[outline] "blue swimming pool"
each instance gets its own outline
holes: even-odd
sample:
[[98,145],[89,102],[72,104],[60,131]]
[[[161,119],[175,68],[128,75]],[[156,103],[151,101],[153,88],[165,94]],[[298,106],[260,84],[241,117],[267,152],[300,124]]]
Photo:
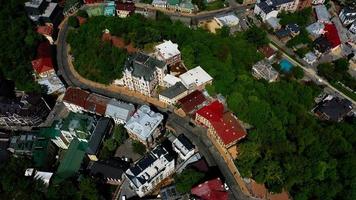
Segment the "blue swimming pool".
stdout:
[[280,64],[281,71],[286,72],[290,72],[292,69],[293,68],[293,64],[286,59],[282,59],[279,64]]

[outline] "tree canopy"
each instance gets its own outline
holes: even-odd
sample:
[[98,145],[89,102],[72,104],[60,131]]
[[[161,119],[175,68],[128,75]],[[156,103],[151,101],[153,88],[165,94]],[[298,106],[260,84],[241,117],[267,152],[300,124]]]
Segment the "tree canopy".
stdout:
[[186,193],[190,191],[193,186],[197,184],[204,178],[204,174],[193,169],[186,169],[180,174],[178,174],[174,176],[174,178],[176,186],[177,191],[181,193]]
[[4,73],[5,77],[14,81],[17,88],[21,90],[40,92],[40,86],[34,81],[33,72],[31,64],[31,60],[35,57],[36,52],[36,48],[39,38],[31,24],[24,9],[24,4],[27,0],[8,0],[1,2],[0,13],[0,26],[4,28],[1,29],[0,40],[1,45],[0,48],[1,53],[0,56],[0,70]]

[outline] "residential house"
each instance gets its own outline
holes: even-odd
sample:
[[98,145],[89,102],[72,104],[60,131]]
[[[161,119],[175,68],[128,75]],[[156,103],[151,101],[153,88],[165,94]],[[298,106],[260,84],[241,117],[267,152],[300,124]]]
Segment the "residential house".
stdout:
[[163,120],[163,115],[159,113],[157,113],[153,111],[146,105],[142,105],[134,114],[125,125],[130,137],[134,139],[139,141],[147,146],[151,146],[154,142],[154,141],[160,134],[159,126]]
[[105,115],[107,117],[108,117],[112,118],[115,122],[117,124],[125,124],[134,113],[135,109],[135,107],[134,105],[130,103],[126,103],[121,101],[117,101],[116,99],[111,99],[108,103],[106,108]]
[[312,52],[308,52],[303,59],[305,61],[309,64],[312,65],[317,61],[317,56]]
[[162,200],[175,200],[182,199],[182,194],[181,194],[176,190],[176,186],[174,185],[168,185],[170,186],[166,186],[162,188],[160,188],[160,195]]
[[175,171],[175,161],[174,159],[165,148],[161,146],[158,146],[155,148],[141,159],[132,167],[125,172],[125,177],[129,180],[131,188],[136,192],[139,197],[142,197],[149,193],[165,179],[172,175]]
[[181,82],[181,79],[177,77],[170,74],[167,74],[164,78],[163,80],[164,84],[163,86],[168,88],[174,86],[176,83]]
[[339,17],[342,23],[346,26],[352,24],[356,19],[356,7],[354,8],[350,7],[346,6],[348,7],[344,7],[341,11],[339,15]]
[[38,24],[47,24],[54,25],[54,26],[58,25],[61,19],[61,14],[60,9],[57,3],[52,2],[44,0],[30,0],[32,1],[25,2],[25,9],[29,18],[34,22]]
[[265,22],[274,30],[277,30],[281,28],[281,24],[279,23],[280,19],[276,17],[272,17],[268,18]]
[[330,44],[331,45],[331,49],[333,50],[340,46],[341,42],[338,31],[337,30],[335,25],[333,24],[325,24],[324,35]]
[[188,91],[187,89],[181,82],[177,82],[176,84],[162,91],[159,95],[159,100],[168,104],[169,105],[175,105],[179,99],[180,99],[188,95]]
[[121,18],[125,18],[131,15],[135,12],[135,8],[136,8],[134,3],[132,2],[117,2],[116,5],[116,12],[117,16],[119,16]]
[[353,22],[349,29],[350,32],[354,34],[356,34],[356,21],[354,21],[354,24]]
[[181,54],[179,50],[178,49],[178,44],[172,43],[171,39],[167,41],[164,41],[164,42],[156,46],[155,47],[155,57],[159,60],[163,61],[169,65],[173,65],[177,63],[181,62]]
[[179,78],[180,78],[182,83],[187,87],[189,91],[193,91],[197,89],[199,90],[203,90],[204,89],[206,85],[212,84],[213,78],[205,71],[199,66],[196,67],[180,75]]
[[75,112],[82,112],[85,110],[85,106],[86,100],[90,94],[90,93],[86,91],[79,88],[73,87],[68,87],[63,98],[63,102],[64,104],[70,111]]
[[232,28],[230,27],[234,27],[238,26],[239,22],[239,18],[234,14],[232,13],[228,13],[230,14],[227,14],[219,16],[214,17],[214,20],[216,20],[220,27],[226,26]]
[[38,26],[36,32],[44,36],[48,41],[52,46],[54,44],[54,40],[52,36],[53,36],[54,33],[53,26],[47,25],[43,26]]
[[184,134],[180,134],[172,143],[174,151],[178,153],[179,157],[183,160],[186,160],[192,156],[195,152],[195,147],[191,142]]
[[194,91],[178,101],[178,103],[182,110],[187,114],[194,114],[197,109],[199,109],[206,104],[208,100],[206,98],[202,92],[198,90],[196,90]]
[[275,8],[267,3],[267,1],[260,1],[259,3],[255,4],[254,11],[255,14],[260,16],[263,22],[270,18],[273,17],[277,18],[278,12]]
[[95,178],[98,178],[105,183],[112,185],[118,185],[122,183],[122,178],[124,173],[130,166],[130,164],[120,159],[109,159],[111,160],[99,161],[95,162],[91,161],[88,165],[89,175]]
[[88,146],[88,143],[77,138],[74,138],[72,142],[70,144],[68,150],[66,150],[64,156],[60,159],[58,168],[55,174],[54,180],[53,181],[58,184],[68,178],[75,176],[81,168],[83,160],[84,160],[86,150]]
[[114,1],[107,1],[105,2],[104,11],[104,16],[115,16],[116,12],[116,8],[115,3]]
[[297,5],[297,10],[303,10],[303,9],[311,7],[312,3],[313,0],[299,0],[298,4]]
[[242,139],[246,136],[246,132],[241,126],[236,117],[229,111],[225,112],[223,104],[218,101],[215,101],[210,104],[200,109],[196,112],[195,121],[199,124],[203,125],[204,127],[208,128],[208,135],[211,140],[215,142],[219,149],[226,152],[230,148],[234,146],[238,141]]
[[293,37],[297,36],[300,32],[300,29],[298,25],[296,24],[287,24],[285,28],[285,29],[289,31],[289,34]]
[[101,148],[106,135],[111,135],[112,132],[114,127],[114,123],[112,119],[105,117],[103,117],[98,120],[94,130],[90,137],[89,141],[88,142],[88,147],[86,151],[86,152],[88,156],[91,161],[96,161],[98,160],[97,155],[99,152]]
[[329,23],[331,18],[331,16],[328,10],[324,4],[322,4],[320,5],[314,6],[315,11],[317,18],[318,22],[325,23]]
[[178,8],[180,12],[187,13],[192,13],[196,11],[197,10],[196,6],[192,3],[192,0],[181,0],[181,1]]
[[275,34],[279,39],[284,40],[288,40],[290,39],[289,35],[290,37],[290,31],[285,28],[282,28],[278,30],[275,32]]
[[6,128],[17,129],[20,127],[25,126],[31,127],[36,126],[43,122],[47,117],[50,112],[50,108],[43,98],[39,95],[33,94],[26,94],[19,91],[14,98],[4,97],[0,98],[0,127]]
[[315,38],[319,37],[320,35],[324,34],[324,29],[325,27],[323,23],[319,22],[316,22],[311,24],[306,27],[307,32]]
[[276,81],[279,75],[279,73],[273,68],[270,63],[264,60],[262,60],[253,65],[252,70],[252,74],[255,78],[259,79],[262,78],[269,82],[273,82]]
[[324,4],[325,0],[312,0],[312,5],[319,5]]
[[153,0],[151,4],[153,7],[161,8],[165,8],[163,9],[167,8],[167,0]]
[[352,104],[349,100],[345,99],[341,99],[341,98],[330,95],[328,95],[312,110],[315,114],[317,116],[322,120],[326,120],[338,122],[342,121],[344,117],[351,113],[352,109],[353,109]]
[[276,55],[276,51],[268,45],[264,45],[264,46],[258,48],[258,51],[264,55],[264,57],[268,59],[268,60],[272,60],[275,56]]
[[323,54],[331,50],[331,45],[327,38],[323,35],[321,35],[321,36],[317,38],[317,39],[313,41],[313,45],[315,49],[319,54]]
[[264,22],[265,21],[271,17],[277,17],[278,13],[282,11],[286,11],[293,12],[297,9],[299,0],[261,0],[255,5],[254,12],[255,14],[260,16]]
[[129,90],[133,90],[138,92],[146,96],[152,96],[152,94],[157,85],[164,86],[163,79],[167,72],[167,65],[166,63],[155,58],[149,56],[142,53],[136,53],[136,54],[127,59],[125,63],[123,75],[123,80],[124,84]]
[[96,93],[93,93],[89,94],[85,101],[84,108],[87,112],[88,112],[102,116],[104,116],[105,115],[106,107],[110,99],[101,95],[95,94]]
[[46,78],[56,73],[55,72],[53,65],[51,57],[45,57],[43,58],[38,58],[34,60],[31,62],[32,64],[33,69],[38,77],[42,78]]
[[39,84],[46,87],[47,94],[57,94],[64,93],[65,91],[65,87],[64,85],[57,75],[53,74],[55,75],[49,76],[51,77],[37,79],[38,84]]
[[223,182],[219,179],[221,178],[216,178],[211,180],[210,180],[200,184],[196,186],[191,189],[191,194],[192,194],[200,199],[209,200],[228,200],[228,193],[225,188]]
[[53,127],[61,132],[61,134],[60,138],[66,146],[66,148],[67,148],[74,138],[78,138],[82,141],[84,141],[88,142],[97,125],[97,120],[92,117],[88,115],[77,113],[70,112],[68,116],[65,118],[55,122],[53,125]]

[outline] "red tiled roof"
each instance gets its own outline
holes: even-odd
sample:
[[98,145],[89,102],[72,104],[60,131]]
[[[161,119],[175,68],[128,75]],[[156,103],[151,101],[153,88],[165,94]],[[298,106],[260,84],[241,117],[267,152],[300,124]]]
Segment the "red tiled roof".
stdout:
[[224,111],[224,105],[218,101],[216,100],[210,104],[206,106],[205,106],[197,111],[197,115],[198,114],[206,119],[211,123],[215,121],[219,121],[222,119]]
[[116,4],[116,9],[120,11],[120,10],[129,11],[131,13],[135,11],[135,4],[133,3],[122,3],[120,2]]
[[198,90],[195,91],[183,98],[178,101],[182,108],[184,112],[189,113],[193,111],[196,107],[206,101],[206,99],[202,92]]
[[54,69],[53,67],[52,58],[48,57],[44,58],[39,58],[32,61],[32,66],[35,71],[39,74],[47,72]]
[[37,50],[37,58],[51,57],[52,53],[51,51],[51,47],[49,43],[47,41],[45,42],[41,42],[38,47]]
[[66,91],[63,100],[64,101],[80,106],[84,108],[86,100],[88,97],[90,93],[84,90],[82,90],[79,88],[68,87]]
[[223,185],[222,181],[218,178],[215,179],[211,180],[210,180],[203,183],[191,189],[191,193],[196,196],[203,200],[227,200],[228,198],[228,194]]
[[267,58],[270,58],[272,56],[277,52],[269,46],[267,45],[264,46],[257,49]]
[[197,111],[197,115],[198,114],[208,120],[212,126],[215,130],[217,134],[221,139],[223,141],[224,145],[228,145],[238,141],[246,136],[246,133],[234,115],[230,112],[225,112],[224,114],[224,105],[218,101],[215,101],[210,104],[204,107]]
[[228,145],[236,142],[240,140],[245,137],[246,137],[246,133],[245,131],[235,117],[231,112],[226,112],[221,120],[217,122],[212,122],[212,125],[216,132],[219,136],[225,145],[229,146]]
[[340,45],[341,43],[338,33],[338,32],[334,24],[331,24],[327,23],[326,25],[325,23],[325,27],[324,29],[325,33],[324,34],[327,39],[331,45],[332,47],[333,48],[334,48]]
[[88,110],[89,111],[103,115],[105,114],[107,103],[108,103],[110,99],[106,97],[97,94],[91,93],[87,98],[84,105],[84,109]]
[[49,26],[40,26],[38,27],[37,28],[37,33],[44,35],[48,35],[51,36],[53,32],[53,27]]

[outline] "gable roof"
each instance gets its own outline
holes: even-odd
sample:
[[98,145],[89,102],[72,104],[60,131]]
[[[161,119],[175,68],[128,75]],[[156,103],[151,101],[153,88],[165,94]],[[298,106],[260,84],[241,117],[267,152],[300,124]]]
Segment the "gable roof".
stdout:
[[36,59],[31,62],[32,64],[33,69],[39,74],[47,72],[51,70],[54,70],[52,60],[52,58],[48,57],[44,58],[40,58]]
[[74,104],[76,105],[84,108],[86,100],[88,97],[90,93],[86,91],[79,88],[72,87],[68,87],[66,91],[64,96],[63,101],[65,101],[69,103]]
[[349,100],[345,99],[342,99],[328,95],[321,103],[321,104],[316,107],[314,111],[316,113],[319,115],[325,115],[332,121],[339,121],[354,108],[352,108],[352,104]]
[[156,68],[162,68],[166,66],[165,62],[161,61],[150,56],[142,53],[136,53],[136,54],[128,58],[125,63],[125,69],[131,71],[133,76],[135,77],[142,78],[147,81],[151,81],[154,77],[154,73],[156,70]]
[[224,187],[224,186],[220,178],[216,178],[205,182],[191,189],[191,193],[196,196],[197,196],[201,199],[206,200],[227,200],[228,198],[228,194]]
[[116,99],[112,99],[108,102],[107,107],[105,114],[105,115],[109,116],[113,118],[118,118],[126,122],[127,122],[129,118],[133,113],[135,109],[135,107],[134,105],[130,103],[126,103],[121,101],[117,101]]
[[108,103],[110,99],[106,97],[94,93],[90,93],[92,94],[89,94],[85,101],[84,109],[85,109],[92,112],[102,115],[104,115],[106,110],[107,103]]
[[324,34],[326,38],[329,42],[330,43],[332,48],[334,48],[340,45],[341,43],[338,33],[338,32],[334,24],[331,24],[327,23],[326,25],[325,23],[325,27],[324,29],[325,33]]
[[223,118],[224,108],[223,104],[216,100],[210,104],[206,106],[205,106],[197,111],[197,115],[198,114],[206,119],[211,122],[218,121]]
[[48,35],[51,36],[53,32],[53,27],[49,26],[40,26],[38,27],[37,28],[37,33],[44,35]]
[[258,52],[259,51],[267,58],[269,58],[273,56],[274,54],[275,56],[276,51],[273,49],[268,45],[264,45],[264,46],[258,48]]
[[191,112],[207,100],[201,91],[197,90],[196,90],[185,97],[179,100],[178,101],[182,108],[184,112],[189,113]]
[[187,89],[181,82],[177,82],[176,84],[171,87],[166,89],[160,93],[160,95],[166,97],[170,99],[174,98],[183,93],[187,91]]

